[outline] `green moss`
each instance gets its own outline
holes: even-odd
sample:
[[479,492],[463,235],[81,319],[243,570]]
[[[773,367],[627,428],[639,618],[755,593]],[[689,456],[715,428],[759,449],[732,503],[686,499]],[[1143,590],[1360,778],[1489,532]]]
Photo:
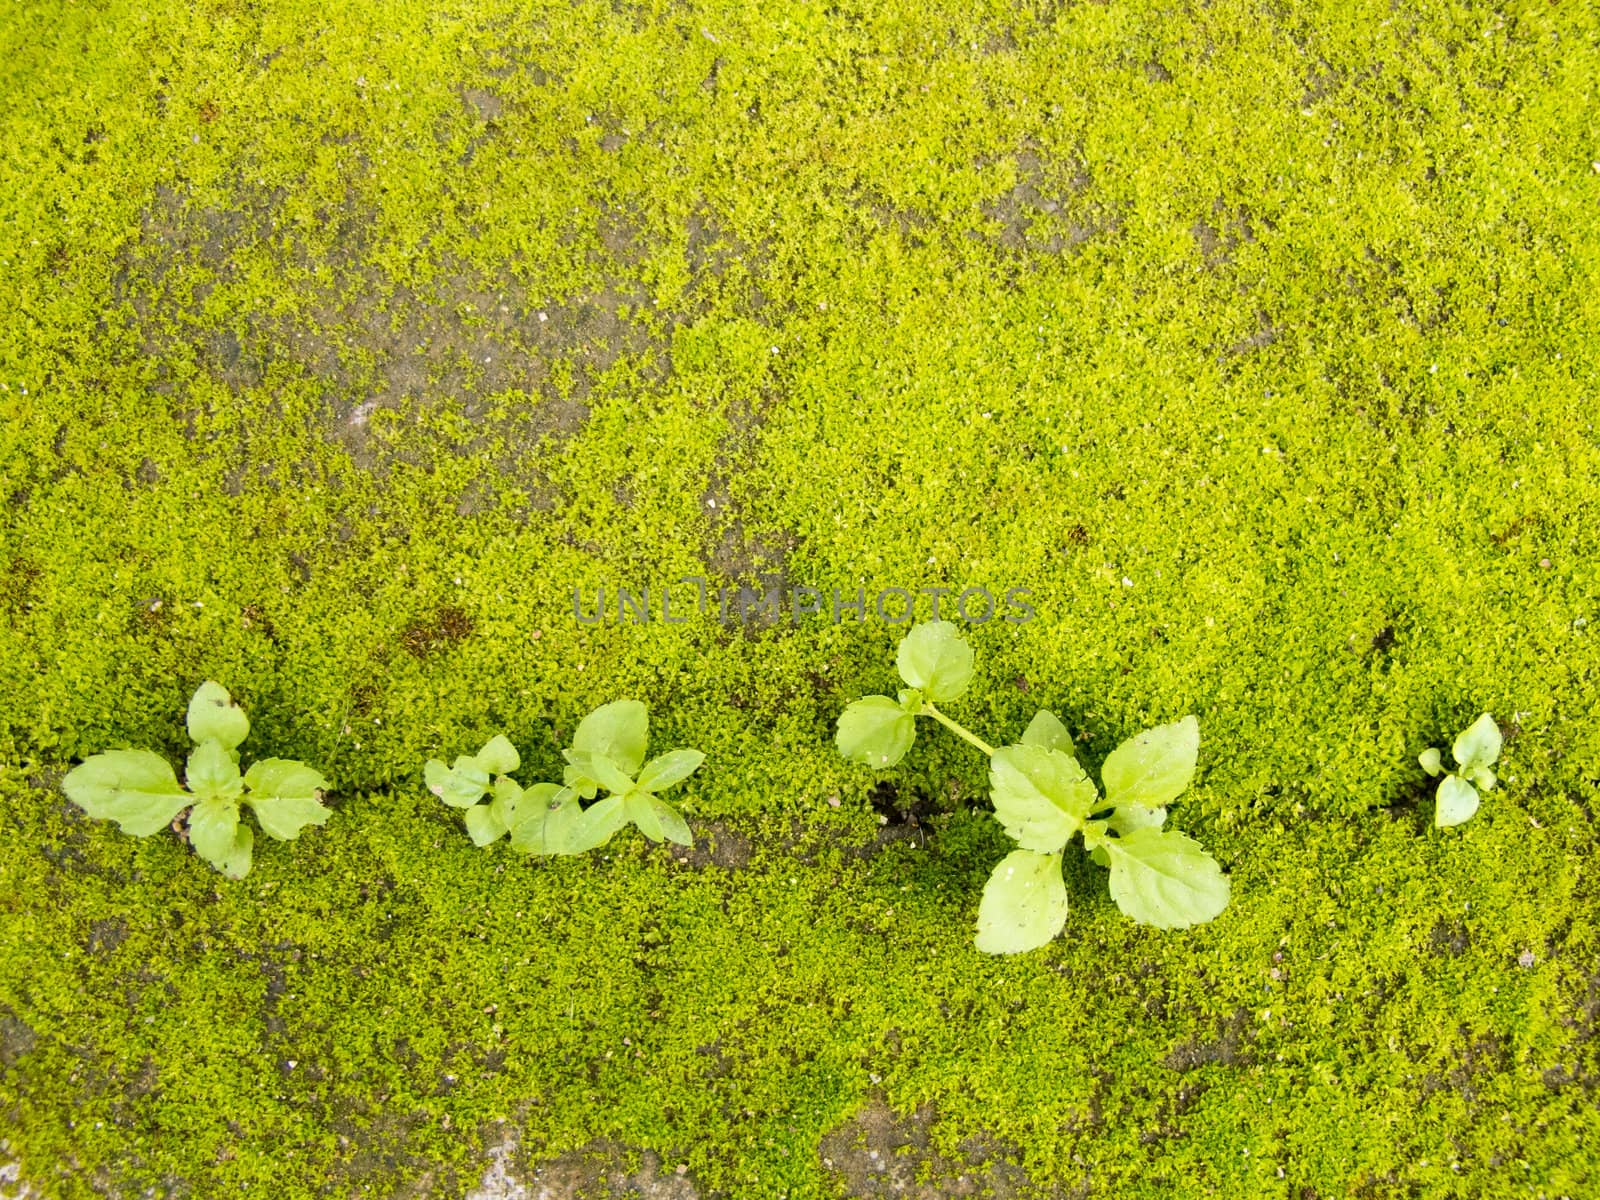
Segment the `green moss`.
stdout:
[[[820,1152],[901,1113],[929,1172],[976,1139],[1005,1151],[1031,1186],[1112,1194],[1581,1194],[1594,1168],[1594,780],[1600,777],[1594,431],[1593,21],[1564,6],[1512,14],[1219,3],[1192,13],[1152,6],[511,6],[374,15],[348,4],[18,10],[0,35],[8,84],[0,278],[0,749],[6,757],[0,976],[0,1111],[25,1177],[44,1193],[466,1193],[509,1122],[527,1166],[603,1144],[688,1175],[701,1194],[810,1196],[865,1187]],[[984,765],[953,739],[928,735],[893,778],[922,825],[890,838],[830,736],[844,702],[891,685],[895,628],[876,623],[579,625],[571,590],[659,587],[688,573],[722,586],[1030,588],[1039,620],[973,626],[980,674],[955,714],[993,738],[1015,737],[1040,705],[1061,713],[1093,765],[1129,733],[1192,710],[1202,718],[1201,774],[1180,818],[1233,871],[1235,906],[1212,927],[1161,937],[1119,919],[1095,870],[1073,868],[1071,937],[1034,956],[987,961],[968,946],[978,891],[1004,840],[983,814]],[[655,742],[708,751],[685,808],[726,843],[677,860],[625,840],[608,859],[550,865],[477,850],[420,786],[421,764],[507,730],[540,775],[584,712],[622,694],[650,704]],[[338,784],[338,816],[229,885],[168,836],[137,843],[76,818],[53,783],[73,760],[118,744],[180,749],[183,701],[211,676],[249,707],[258,752],[310,760]],[[1508,726],[1501,788],[1462,830],[1432,833],[1416,755],[1488,708]]]

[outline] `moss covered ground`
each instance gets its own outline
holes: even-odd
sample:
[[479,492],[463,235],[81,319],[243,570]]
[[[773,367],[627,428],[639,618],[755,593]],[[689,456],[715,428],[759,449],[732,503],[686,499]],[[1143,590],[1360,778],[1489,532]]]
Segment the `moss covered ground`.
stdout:
[[[57,4],[10,2],[0,23],[0,502],[0,1190],[45,1197],[595,1196],[1534,1197],[1600,1196],[1600,951],[1595,874],[1600,738],[1600,442],[1595,433],[1600,244],[1600,21],[1580,3],[612,3],[373,6],[337,1]],[[658,588],[688,574],[719,588],[1029,588],[1035,620],[970,624],[980,674],[952,713],[1000,743],[1044,706],[1063,716],[1091,766],[1138,729],[1196,712],[1201,770],[1173,817],[1231,872],[1234,903],[1214,924],[1167,935],[1122,919],[1090,864],[1071,864],[1068,933],[1043,951],[998,960],[970,948],[979,890],[1009,843],[987,813],[982,759],[932,727],[886,778],[841,762],[831,732],[845,702],[892,686],[896,625],[875,617],[579,623],[573,589]],[[421,783],[421,765],[509,732],[534,777],[553,777],[576,720],[619,695],[650,705],[653,747],[699,746],[708,764],[679,795],[699,840],[686,852],[626,834],[586,859],[544,861],[476,847]],[[183,703],[203,678],[227,683],[255,721],[247,753],[308,759],[334,780],[334,819],[289,845],[262,841],[248,879],[225,881],[171,834],[135,841],[66,803],[58,780],[76,760],[117,745],[183,752]],[[1488,709],[1507,735],[1499,787],[1470,824],[1439,832],[1417,758]]]

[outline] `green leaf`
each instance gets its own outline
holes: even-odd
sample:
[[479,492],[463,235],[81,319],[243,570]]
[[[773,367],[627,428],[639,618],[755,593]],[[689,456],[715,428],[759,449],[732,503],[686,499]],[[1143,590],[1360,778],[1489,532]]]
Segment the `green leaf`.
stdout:
[[480,749],[474,757],[478,766],[490,775],[505,775],[516,770],[520,763],[520,758],[514,746],[504,735],[496,735]]
[[627,819],[637,826],[646,837],[656,842],[667,840],[686,846],[692,846],[693,838],[686,821],[676,809],[653,794],[637,789],[623,797]]
[[1169,813],[1166,807],[1149,808],[1136,805],[1128,805],[1116,809],[1107,821],[1108,827],[1120,835],[1125,835],[1135,829],[1144,828],[1161,829]]
[[477,762],[475,756],[464,755],[458,757],[449,769],[440,760],[429,760],[425,766],[425,780],[430,791],[453,807],[466,808],[476,804],[490,787],[490,776]]
[[1462,772],[1463,776],[1471,781],[1482,791],[1489,791],[1495,787],[1497,780],[1495,773],[1489,768],[1484,766],[1475,766]]
[[1191,781],[1195,770],[1199,741],[1198,719],[1191,714],[1176,722],[1145,731],[1124,742],[1108,756],[1101,770],[1108,802],[1120,808],[1125,805],[1164,806],[1181,794]]
[[1177,929],[1212,920],[1227,907],[1231,884],[1216,862],[1196,842],[1177,832],[1143,827],[1104,843],[1111,867],[1110,893],[1122,912],[1136,921],[1164,929]]
[[649,792],[634,790],[624,796],[624,809],[628,820],[638,827],[643,834],[652,841],[658,842],[664,839],[659,817],[650,802],[652,798]]
[[688,749],[679,749],[662,754],[649,761],[638,774],[637,787],[648,792],[658,792],[674,785],[691,775],[704,761],[704,754],[698,750]]
[[487,804],[478,804],[466,809],[464,815],[465,825],[474,843],[480,847],[489,845],[511,830],[517,821],[518,809],[522,802],[523,790],[514,780],[502,775],[494,783],[492,800]]
[[571,750],[604,756],[630,778],[637,773],[644,760],[647,741],[647,713],[644,704],[634,700],[619,700],[601,706],[584,718],[575,732]]
[[1496,761],[1502,748],[1502,738],[1499,728],[1490,714],[1486,712],[1458,736],[1454,743],[1453,754],[1463,773],[1474,767],[1489,767]]
[[1419,757],[1418,762],[1429,776],[1438,776],[1441,772],[1441,753],[1438,747],[1429,747]]
[[1036,746],[1055,750],[1075,757],[1072,737],[1062,723],[1050,711],[1041,709],[1036,714],[1021,739],[1021,744]]
[[237,801],[244,789],[237,762],[229,749],[216,739],[206,739],[198,744],[188,758],[185,775],[189,790],[199,798]]
[[276,840],[285,841],[295,839],[307,825],[324,825],[333,813],[314,798],[266,795],[247,798],[263,831]]
[[1110,861],[1103,844],[1111,838],[1123,836],[1135,829],[1146,828],[1160,829],[1166,820],[1167,808],[1149,808],[1130,804],[1121,808],[1102,809],[1091,815],[1098,818],[1087,823],[1083,829],[1084,840],[1093,862],[1103,867],[1109,867]]
[[513,780],[503,775],[494,782],[490,807],[497,819],[507,831],[516,824],[518,806],[523,802],[524,790]]
[[489,845],[507,832],[507,827],[491,804],[477,804],[465,810],[464,819],[466,827],[473,842],[480,847]]
[[568,788],[542,782],[524,790],[517,803],[511,827],[511,846],[519,852],[545,855],[578,853],[580,849],[576,836],[583,809],[575,792]]
[[619,765],[602,753],[573,750],[564,750],[562,754],[588,778],[596,781],[610,793],[621,794],[631,791],[635,786],[633,778],[621,769]]
[[116,820],[123,832],[136,836],[150,836],[169,824],[182,810],[195,802],[181,787],[170,764],[154,752],[142,750],[115,750],[93,756],[64,776],[63,787],[67,797],[93,818]]
[[253,764],[245,774],[244,783],[249,790],[246,801],[253,809],[264,832],[278,840],[293,840],[308,824],[323,825],[332,814],[320,801],[320,792],[327,787],[327,781],[313,768],[296,760],[264,759]]
[[666,840],[688,847],[693,846],[693,835],[686,821],[674,806],[656,796],[652,796],[650,801],[655,811],[656,818]]
[[576,766],[569,765],[564,769],[563,778],[563,785],[585,800],[593,799],[599,791],[599,783],[588,776]]
[[999,748],[990,760],[991,799],[997,816],[1007,833],[1024,849],[1049,854],[1060,851],[1086,818],[1098,797],[1094,785],[1074,758],[1062,752],[1038,746],[1018,745]]
[[229,863],[236,851],[236,832],[240,825],[240,810],[236,801],[225,799],[204,799],[194,805],[188,816],[188,830],[190,843],[198,855],[218,869],[227,873]]
[[574,826],[569,853],[581,853],[603,844],[628,823],[622,795],[611,795],[584,810]]
[[254,834],[248,823],[240,822],[235,832],[235,837],[233,846],[220,868],[224,875],[233,879],[241,879],[247,875],[252,866]]
[[246,715],[220,683],[208,680],[200,685],[191,698],[187,712],[187,729],[192,740],[198,744],[212,738],[228,749],[236,748],[247,736],[250,726]]
[[987,954],[1014,954],[1044,946],[1060,932],[1068,914],[1068,899],[1062,875],[1060,852],[1046,854],[1020,849],[1012,852],[995,867],[984,889],[979,910],[975,948]]
[[863,765],[881,769],[896,764],[912,746],[915,736],[915,720],[896,702],[885,696],[875,695],[855,701],[844,709],[837,721],[836,747],[846,760]]
[[244,775],[244,783],[254,797],[276,798],[317,799],[317,793],[327,788],[327,781],[317,770],[300,761],[271,758],[256,761]]
[[1460,824],[1468,820],[1477,812],[1480,805],[1480,794],[1473,785],[1457,775],[1449,774],[1441,781],[1436,798],[1435,826],[1442,828]]
[[932,701],[941,702],[955,699],[965,691],[973,675],[974,653],[953,622],[942,620],[917,624],[901,639],[897,651],[897,668],[902,678],[910,687],[920,690]]

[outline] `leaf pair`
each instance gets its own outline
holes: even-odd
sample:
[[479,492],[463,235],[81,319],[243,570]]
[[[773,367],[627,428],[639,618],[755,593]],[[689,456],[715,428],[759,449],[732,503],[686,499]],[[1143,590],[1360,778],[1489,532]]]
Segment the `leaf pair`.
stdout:
[[1194,772],[1198,749],[1198,723],[1194,716],[1138,734],[1114,750],[1101,768],[1107,804],[1101,808],[1097,789],[1072,753],[1070,737],[1055,715],[1041,709],[1018,745],[999,748],[991,758],[991,795],[999,821],[1020,848],[1006,857],[993,871],[980,904],[976,947],[987,953],[1018,953],[1043,945],[1059,934],[1069,912],[1061,871],[1062,853],[1073,836],[1081,831],[1096,861],[1111,868],[1110,894],[1126,916],[1163,929],[1183,928],[1215,918],[1229,903],[1230,884],[1214,860],[1194,841],[1174,831],[1163,831],[1167,805],[1188,787]]
[[[502,735],[490,740],[476,755],[458,757],[449,768],[436,759],[426,764],[425,775],[430,790],[455,807],[464,808],[466,825],[475,843],[483,847],[509,833],[512,849],[531,854],[580,854],[603,844],[631,822],[650,839],[692,845],[692,834],[680,813],[657,794],[691,776],[705,758],[698,750],[674,750],[644,762],[649,728],[646,707],[638,701],[620,700],[599,707],[580,722],[570,748],[562,752],[567,761],[562,784],[540,783],[524,789],[508,776],[520,764],[516,750]],[[594,799],[603,789],[608,795],[586,808],[579,801]],[[491,789],[494,797],[487,805],[478,802]]]
[[185,765],[186,790],[178,781],[169,762],[147,750],[116,750],[93,756],[65,776],[62,789],[92,818],[116,820],[123,832],[142,837],[156,833],[188,808],[188,840],[200,856],[230,878],[242,878],[252,866],[254,833],[242,820],[241,806],[250,806],[264,832],[279,840],[293,840],[307,824],[323,824],[331,814],[319,801],[327,783],[315,769],[294,760],[268,759],[258,761],[241,775],[238,748],[249,732],[249,720],[220,684],[209,680],[196,689],[187,711],[187,730],[196,744]]
[[1479,790],[1493,790],[1497,780],[1492,768],[1502,748],[1502,735],[1491,715],[1486,712],[1456,737],[1451,751],[1458,765],[1456,772],[1443,772],[1441,750],[1432,746],[1419,756],[1419,762],[1430,776],[1443,775],[1436,795],[1435,826],[1440,828],[1462,824],[1478,811],[1481,801]]
[[951,621],[918,623],[900,642],[897,653],[897,670],[909,689],[900,691],[898,701],[882,695],[869,696],[848,705],[837,721],[836,746],[843,757],[852,762],[881,769],[894,765],[910,750],[915,738],[915,717],[924,710],[924,700],[939,703],[958,698],[968,687],[974,670],[974,652]]

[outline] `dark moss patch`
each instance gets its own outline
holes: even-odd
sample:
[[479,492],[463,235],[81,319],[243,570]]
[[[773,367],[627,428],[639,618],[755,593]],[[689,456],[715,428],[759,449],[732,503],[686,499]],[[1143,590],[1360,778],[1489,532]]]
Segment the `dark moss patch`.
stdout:
[[1163,1065],[1182,1074],[1206,1066],[1221,1066],[1235,1069],[1250,1066],[1254,1061],[1254,1053],[1250,1045],[1250,1015],[1246,1009],[1238,1008],[1226,1019],[1218,1019],[1215,1037],[1190,1039],[1172,1049],[1163,1060]]
[[0,1065],[9,1068],[16,1067],[24,1057],[31,1053],[37,1044],[37,1036],[34,1030],[9,1007],[0,1006]]
[[933,1139],[938,1121],[932,1105],[923,1105],[901,1117],[877,1093],[845,1123],[824,1136],[818,1151],[823,1165],[843,1192],[854,1200],[904,1197],[927,1200],[939,1197],[988,1197],[997,1200],[1080,1197],[1090,1194],[1086,1186],[1068,1190],[1038,1185],[1019,1162],[1019,1148],[974,1137],[963,1139],[953,1149],[941,1149]]
[[453,604],[444,604],[435,609],[432,613],[409,624],[400,635],[400,645],[415,658],[426,659],[451,648],[471,636],[475,628],[475,621],[465,609]]

